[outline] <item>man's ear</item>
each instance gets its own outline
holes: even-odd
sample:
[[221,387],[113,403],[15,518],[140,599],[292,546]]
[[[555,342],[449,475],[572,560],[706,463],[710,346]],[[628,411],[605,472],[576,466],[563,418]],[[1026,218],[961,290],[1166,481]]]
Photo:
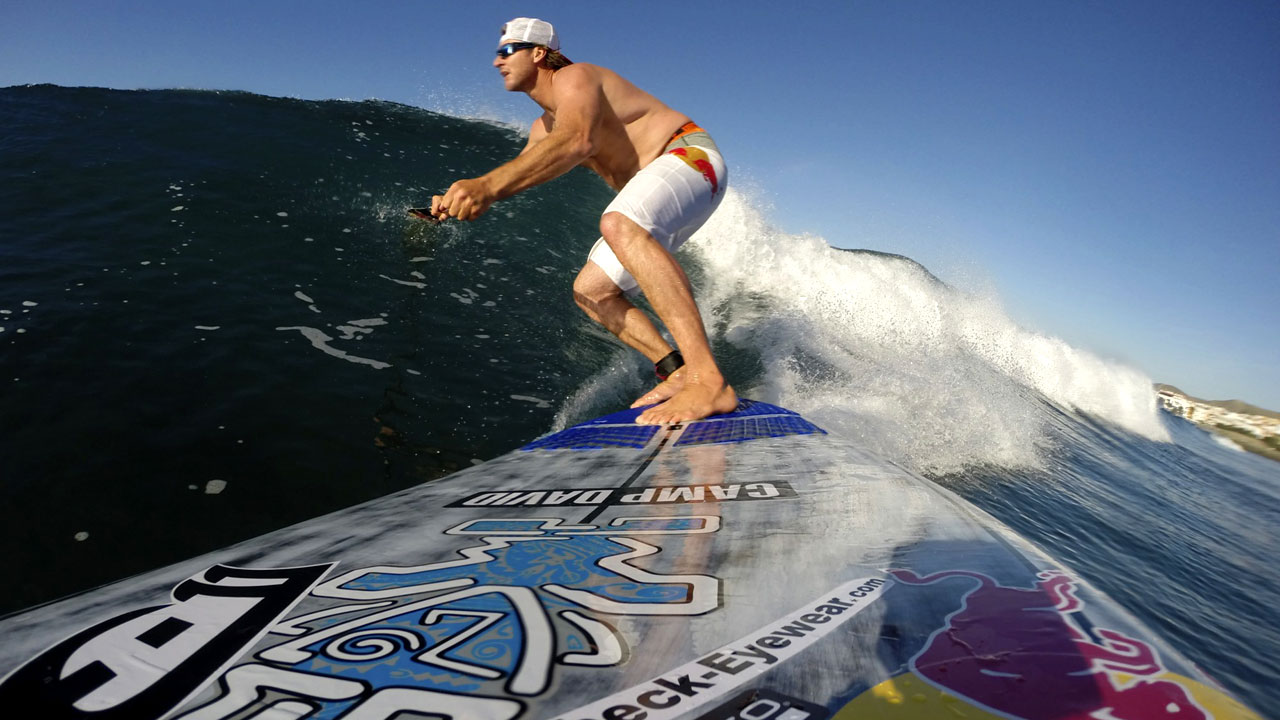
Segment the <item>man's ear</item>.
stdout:
[[531,49],[532,60],[535,64],[539,64],[547,57],[548,53],[547,47],[537,46]]

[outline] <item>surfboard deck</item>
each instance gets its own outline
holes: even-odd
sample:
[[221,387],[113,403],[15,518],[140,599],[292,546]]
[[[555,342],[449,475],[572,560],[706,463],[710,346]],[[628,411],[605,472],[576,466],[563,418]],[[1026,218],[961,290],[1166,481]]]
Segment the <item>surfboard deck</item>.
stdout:
[[523,448],[460,473],[0,621],[0,708],[31,708],[29,717],[223,719],[563,718],[573,720],[916,718],[1256,717],[1127,612],[987,515],[937,485],[864,452],[788,409],[744,399],[735,413],[681,426],[636,426],[637,409],[609,415],[535,440]]

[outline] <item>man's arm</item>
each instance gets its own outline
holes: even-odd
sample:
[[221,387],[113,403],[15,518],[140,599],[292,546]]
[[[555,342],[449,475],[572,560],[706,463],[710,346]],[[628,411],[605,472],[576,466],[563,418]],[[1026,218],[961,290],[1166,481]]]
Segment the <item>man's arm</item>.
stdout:
[[535,145],[543,140],[549,133],[548,127],[550,126],[551,120],[549,114],[544,113],[544,115],[535,120],[531,127],[528,139],[525,146],[517,156],[521,156],[529,152]]
[[[492,203],[562,175],[592,156],[594,149],[593,140],[594,130],[600,117],[602,89],[599,81],[586,67],[578,69],[571,66],[557,72],[554,80],[555,124],[549,133],[537,125],[545,122],[545,115],[531,130],[530,143],[515,159],[478,178],[456,181],[443,197],[433,198],[433,213],[465,220],[475,219],[485,212]],[[540,128],[546,135],[539,139],[534,137]]]
[[553,95],[556,101],[554,126],[546,136],[515,159],[481,177],[489,183],[497,200],[509,197],[529,188],[560,176],[577,166],[593,154],[593,141],[595,128],[600,118],[602,90],[599,80],[588,68],[574,68],[570,66],[557,72],[554,78]]

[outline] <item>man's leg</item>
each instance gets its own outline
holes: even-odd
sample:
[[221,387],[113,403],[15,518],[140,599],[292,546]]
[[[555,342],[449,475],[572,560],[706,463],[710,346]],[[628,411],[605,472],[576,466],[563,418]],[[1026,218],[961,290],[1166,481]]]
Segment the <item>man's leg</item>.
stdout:
[[667,401],[642,413],[637,422],[649,424],[684,422],[733,411],[737,405],[737,396],[724,379],[712,355],[701,318],[687,277],[675,258],[646,231],[627,217],[617,212],[606,212],[601,221],[601,234],[623,266],[636,280],[656,312],[673,336],[685,360],[685,366],[678,373],[683,384]]
[[[671,353],[672,349],[653,324],[648,314],[636,307],[602,268],[590,259],[580,272],[574,284],[575,302],[588,316],[611,332],[626,344],[656,363]],[[652,390],[635,401],[630,407],[656,404],[674,395],[683,385],[683,368],[678,368]]]
[[588,260],[574,282],[573,290],[576,303],[589,317],[604,327],[630,347],[638,351],[655,363],[673,351],[661,336],[647,314],[628,300],[623,292],[596,263]]

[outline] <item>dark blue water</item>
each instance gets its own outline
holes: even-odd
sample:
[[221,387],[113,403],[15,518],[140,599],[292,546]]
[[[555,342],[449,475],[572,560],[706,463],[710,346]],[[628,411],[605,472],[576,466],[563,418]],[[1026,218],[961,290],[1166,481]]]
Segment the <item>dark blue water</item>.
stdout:
[[[0,523],[5,529],[3,613],[137,573],[452,472],[508,451],[551,429],[625,406],[650,382],[642,362],[578,314],[569,291],[611,192],[581,170],[502,203],[476,224],[434,227],[403,216],[457,178],[482,173],[520,150],[524,140],[509,128],[382,102],[312,102],[203,91],[128,92],[41,86],[0,89]],[[1280,464],[1224,448],[1190,425],[1157,411],[1149,378],[1014,326],[994,300],[957,292],[905,257],[830,249],[840,238],[794,237],[773,228],[745,197],[735,191],[683,254],[725,371],[743,394],[789,406],[895,462],[932,477],[992,513],[1111,595],[1264,715],[1280,716],[1280,571]]]

